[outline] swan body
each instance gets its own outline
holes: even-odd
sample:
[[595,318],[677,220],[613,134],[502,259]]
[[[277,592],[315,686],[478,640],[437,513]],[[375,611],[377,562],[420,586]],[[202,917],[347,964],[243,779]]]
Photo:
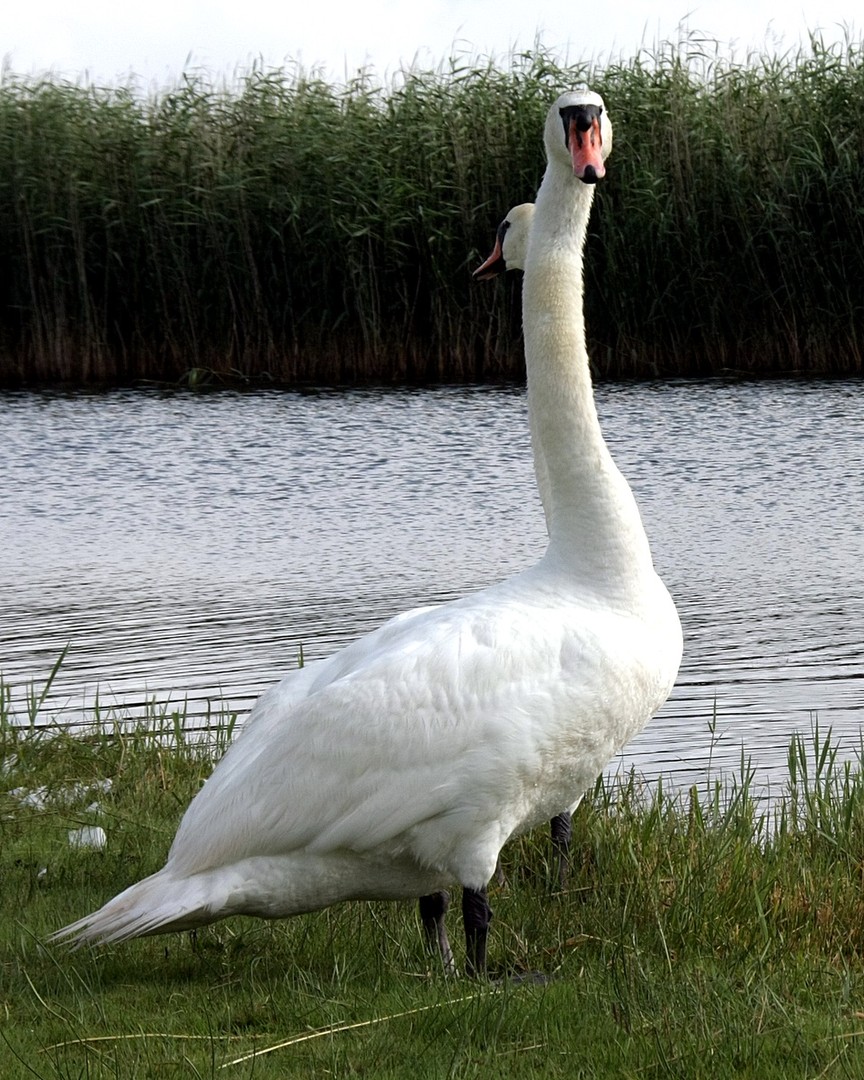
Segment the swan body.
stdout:
[[80,944],[190,928],[239,912],[275,918],[315,910],[346,899],[425,897],[457,881],[469,895],[483,895],[504,842],[577,802],[611,758],[664,702],[676,677],[681,651],[680,626],[670,596],[656,575],[633,496],[604,445],[593,403],[580,311],[582,244],[593,188],[612,138],[601,100],[586,90],[563,95],[550,111],[545,135],[549,163],[538,198],[525,256],[524,317],[532,436],[548,472],[549,549],[536,565],[496,585],[447,604],[404,613],[330,657],[296,671],[260,697],[245,728],[226,752],[184,814],[164,867],[53,936]]

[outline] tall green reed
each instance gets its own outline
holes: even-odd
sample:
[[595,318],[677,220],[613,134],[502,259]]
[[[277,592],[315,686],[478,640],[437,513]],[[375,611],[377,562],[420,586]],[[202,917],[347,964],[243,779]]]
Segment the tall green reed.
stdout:
[[0,384],[113,383],[215,379],[332,382],[475,380],[518,377],[522,371],[517,276],[491,287],[472,285],[470,271],[490,244],[494,226],[511,204],[533,198],[544,167],[540,131],[547,104],[563,88],[588,81],[604,94],[615,123],[615,150],[608,177],[599,187],[588,243],[586,297],[591,355],[600,376],[802,372],[851,373],[862,369],[864,226],[860,209],[864,164],[864,66],[859,42],[827,48],[816,38],[801,52],[725,60],[709,42],[688,37],[623,63],[563,65],[542,48],[509,57],[506,63],[458,56],[435,70],[412,70],[384,86],[366,71],[340,86],[298,69],[251,69],[231,84],[214,85],[198,73],[148,99],[131,87],[97,87],[3,75],[0,99]]

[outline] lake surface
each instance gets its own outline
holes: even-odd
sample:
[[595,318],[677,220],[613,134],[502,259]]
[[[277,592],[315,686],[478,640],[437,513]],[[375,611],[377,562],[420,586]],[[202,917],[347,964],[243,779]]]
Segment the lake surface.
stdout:
[[[0,394],[0,669],[19,715],[30,683],[40,689],[65,645],[70,649],[41,712],[42,719],[75,722],[92,718],[94,701],[139,715],[148,700],[201,717],[247,711],[257,695],[298,661],[325,655],[402,609],[455,597],[526,567],[545,550],[545,529],[530,458],[524,388],[495,387],[333,392]],[[844,756],[855,756],[864,714],[864,382],[602,384],[596,398],[607,441],[639,500],[657,566],[677,602],[685,632],[685,656],[677,685],[667,705],[609,771],[635,766],[649,781],[662,774],[680,785],[739,771],[743,750],[761,783],[782,789],[791,733],[831,728]]]

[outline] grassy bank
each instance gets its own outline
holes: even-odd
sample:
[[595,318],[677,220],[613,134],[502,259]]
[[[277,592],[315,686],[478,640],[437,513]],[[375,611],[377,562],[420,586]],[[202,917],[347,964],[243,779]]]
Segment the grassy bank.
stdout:
[[512,57],[507,65],[454,61],[448,69],[411,74],[386,87],[367,75],[334,87],[298,71],[251,71],[232,86],[215,86],[198,76],[148,98],[122,86],[106,89],[4,76],[0,86],[0,385],[223,379],[330,383],[498,379],[521,375],[517,283],[472,286],[469,272],[490,244],[493,227],[510,205],[533,197],[543,169],[540,129],[549,102],[561,89],[587,80],[604,94],[615,124],[616,142],[608,179],[600,186],[589,245],[587,293],[592,356],[600,376],[799,372],[823,374],[861,372],[864,353],[864,214],[864,63],[861,44],[732,62],[712,56],[712,45],[688,41],[603,68],[561,66],[543,52]]
[[[791,744],[787,790],[779,794],[770,820],[743,775],[705,790],[672,796],[630,780],[599,786],[574,820],[574,869],[569,889],[553,892],[546,831],[512,844],[506,851],[507,886],[493,890],[492,962],[511,972],[540,971],[552,977],[545,985],[511,982],[483,985],[445,978],[425,956],[413,904],[352,904],[274,924],[239,917],[189,935],[174,935],[74,953],[44,945],[46,935],[161,865],[181,812],[210,770],[210,754],[163,720],[159,732],[110,730],[85,738],[0,724],[0,1064],[3,1077],[361,1076],[370,1077],[679,1077],[826,1078],[860,1076],[864,1061],[864,788],[856,768],[837,763],[830,741],[818,735]],[[108,845],[100,851],[74,845],[68,835],[86,826],[104,827]],[[459,918],[452,916],[452,937],[460,942]]]

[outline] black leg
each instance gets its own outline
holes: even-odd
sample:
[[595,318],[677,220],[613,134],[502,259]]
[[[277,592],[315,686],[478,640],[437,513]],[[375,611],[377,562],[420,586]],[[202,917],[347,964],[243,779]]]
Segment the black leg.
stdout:
[[470,977],[481,977],[486,975],[486,962],[488,930],[492,915],[488,901],[486,888],[478,890],[463,887],[462,906],[466,940],[466,974]]
[[559,887],[564,888],[567,882],[569,870],[569,855],[572,832],[571,815],[568,811],[551,818],[551,832],[553,849],[557,856],[557,874]]
[[445,972],[449,974],[455,973],[455,964],[446,929],[445,920],[450,903],[449,894],[444,890],[420,898],[419,903],[420,914],[429,951],[440,956]]

